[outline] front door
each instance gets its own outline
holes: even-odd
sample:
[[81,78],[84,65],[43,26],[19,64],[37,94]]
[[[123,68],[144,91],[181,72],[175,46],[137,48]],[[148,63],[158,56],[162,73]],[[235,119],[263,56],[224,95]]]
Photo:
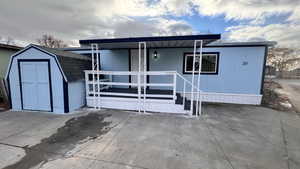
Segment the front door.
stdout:
[[[139,51],[138,49],[135,49],[131,50],[131,71],[135,71],[138,72],[139,56]],[[141,72],[145,71],[144,70],[144,52],[145,51],[141,50]],[[134,75],[132,76],[131,77],[131,81],[132,83],[136,83],[138,82],[137,78],[138,77]],[[143,83],[144,79],[142,75],[141,78],[141,83]]]
[[28,61],[24,60],[19,62],[19,66],[20,72],[22,99],[23,109],[30,110],[52,111],[51,110],[50,93],[49,72],[49,68],[48,61]]

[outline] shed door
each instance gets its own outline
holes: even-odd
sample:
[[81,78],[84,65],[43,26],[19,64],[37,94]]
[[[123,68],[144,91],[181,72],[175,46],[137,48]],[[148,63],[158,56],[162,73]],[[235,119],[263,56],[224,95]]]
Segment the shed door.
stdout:
[[21,61],[20,64],[20,71],[21,75],[20,75],[22,91],[23,109],[32,110],[34,110],[51,111],[50,94],[49,75],[48,62],[46,61],[39,61],[35,62]]

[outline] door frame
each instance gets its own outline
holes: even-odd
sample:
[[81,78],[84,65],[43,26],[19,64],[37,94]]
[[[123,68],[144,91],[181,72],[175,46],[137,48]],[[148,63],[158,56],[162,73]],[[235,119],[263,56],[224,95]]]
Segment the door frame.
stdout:
[[[131,73],[132,69],[132,64],[131,66],[132,62],[131,55],[132,54],[131,50],[139,50],[135,48],[131,48],[133,49],[128,49],[128,69]],[[150,62],[149,55],[149,50],[151,49],[147,48],[146,54],[146,58],[147,62],[146,65],[146,70],[149,71],[150,71],[150,65],[149,60]],[[150,78],[147,74],[146,81],[148,84],[150,80]],[[131,75],[129,75],[129,83],[131,83],[132,82],[131,77]],[[130,88],[132,88],[131,84],[129,87]],[[149,86],[147,86],[147,89],[149,89]]]
[[[51,74],[51,70],[50,59],[17,59],[18,65],[18,72],[19,80],[20,90],[21,102],[21,106],[22,110],[25,110],[23,106],[23,98],[22,83],[21,66],[21,62],[47,62],[48,66],[48,70],[49,84],[49,89],[50,105],[50,112],[53,112],[53,100],[52,87]],[[35,111],[37,110],[32,110]],[[27,108],[26,110],[28,110]]]

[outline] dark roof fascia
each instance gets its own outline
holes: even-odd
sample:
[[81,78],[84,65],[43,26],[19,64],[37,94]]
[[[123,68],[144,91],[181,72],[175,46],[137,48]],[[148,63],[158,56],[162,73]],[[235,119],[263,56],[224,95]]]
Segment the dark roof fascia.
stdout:
[[114,43],[131,42],[156,41],[165,41],[184,40],[200,40],[209,39],[213,39],[217,40],[221,38],[221,35],[219,34],[208,34],[204,35],[194,35],[176,36],[169,36],[143,37],[122,38],[103,39],[93,39],[79,40],[79,43],[82,44],[101,43]]

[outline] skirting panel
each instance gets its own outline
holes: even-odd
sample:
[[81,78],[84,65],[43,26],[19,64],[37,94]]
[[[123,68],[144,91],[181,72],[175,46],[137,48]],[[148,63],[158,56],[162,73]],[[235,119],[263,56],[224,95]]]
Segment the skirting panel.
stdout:
[[[261,105],[262,95],[258,95],[242,94],[221,93],[203,92],[202,91],[201,97],[203,102],[223,103],[244,104],[255,105]],[[190,98],[190,93],[186,95],[186,96]],[[196,98],[197,97],[195,93],[194,98]]]
[[[107,97],[101,97],[99,103],[102,109],[103,108],[119,109],[124,110],[135,110],[135,111],[139,109],[139,106],[141,106],[141,111],[143,111],[144,106],[143,101],[142,99],[139,105],[138,99],[130,98]],[[189,113],[183,109],[183,105],[179,105],[177,104],[172,100],[151,99],[147,99],[146,103],[145,104],[145,110],[151,112],[172,113],[180,114],[184,114]],[[94,101],[95,97],[87,97],[87,105],[90,107],[94,107],[96,103],[97,105],[97,100]]]

